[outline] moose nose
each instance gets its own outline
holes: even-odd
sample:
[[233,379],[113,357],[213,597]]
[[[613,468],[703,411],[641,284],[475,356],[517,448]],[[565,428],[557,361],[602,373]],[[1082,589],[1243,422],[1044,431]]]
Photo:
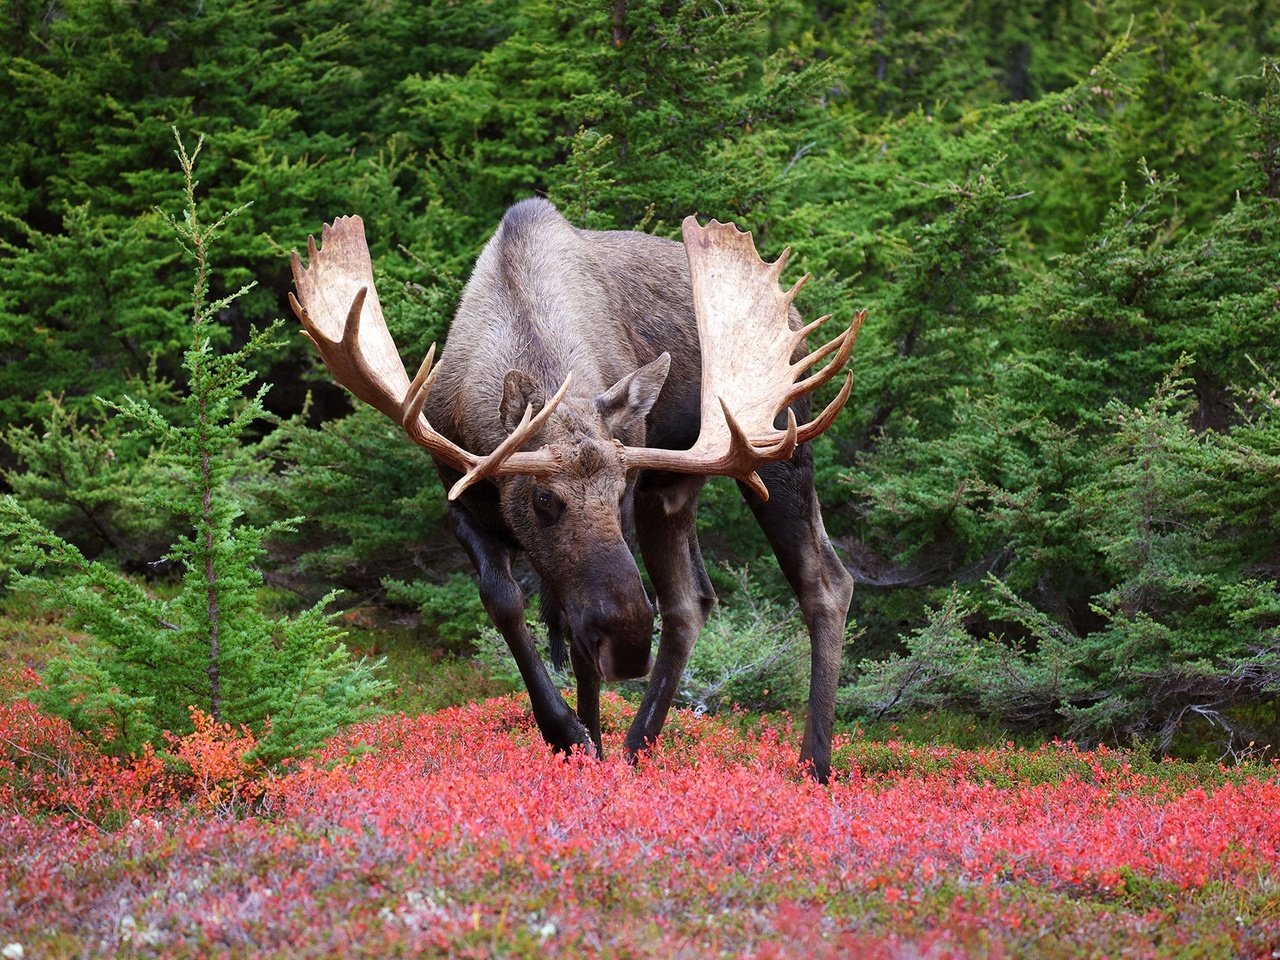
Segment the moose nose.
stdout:
[[612,603],[598,604],[580,612],[571,630],[574,641],[579,642],[585,650],[589,651],[602,678],[611,681],[637,678],[646,675],[652,666],[651,645],[653,626],[653,611],[646,598],[642,603]]
[[597,664],[601,677],[608,681],[635,679],[646,676],[652,668],[653,660],[650,649],[650,644],[647,640],[642,647],[622,647],[612,644],[602,644],[599,649]]

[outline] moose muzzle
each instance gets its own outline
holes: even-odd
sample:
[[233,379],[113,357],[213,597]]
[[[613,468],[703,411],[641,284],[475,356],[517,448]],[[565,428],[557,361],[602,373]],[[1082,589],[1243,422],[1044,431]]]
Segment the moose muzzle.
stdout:
[[572,643],[577,649],[578,654],[594,666],[599,676],[606,681],[632,679],[645,676],[652,667],[651,647],[654,622],[653,608],[637,576],[634,590],[623,594],[604,589],[581,606],[565,610]]

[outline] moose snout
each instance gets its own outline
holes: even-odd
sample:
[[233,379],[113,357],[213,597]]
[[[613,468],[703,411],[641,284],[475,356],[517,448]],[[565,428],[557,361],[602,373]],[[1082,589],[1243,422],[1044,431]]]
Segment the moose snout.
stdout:
[[594,603],[570,615],[572,640],[595,666],[602,679],[610,681],[639,678],[647,674],[652,667],[651,646],[654,619],[652,607],[642,593],[638,598]]

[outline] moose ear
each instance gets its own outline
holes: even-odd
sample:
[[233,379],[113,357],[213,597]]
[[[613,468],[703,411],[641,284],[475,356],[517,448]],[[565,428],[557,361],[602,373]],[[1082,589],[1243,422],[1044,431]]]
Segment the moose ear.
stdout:
[[664,351],[658,358],[623,378],[596,399],[597,408],[608,426],[611,436],[618,437],[643,421],[657,400],[667,377],[670,365],[670,355]]
[[505,429],[510,432],[519,424],[527,407],[532,404],[535,414],[545,403],[545,397],[542,390],[534,380],[522,372],[514,369],[506,373],[503,385],[503,394],[500,406],[500,419]]

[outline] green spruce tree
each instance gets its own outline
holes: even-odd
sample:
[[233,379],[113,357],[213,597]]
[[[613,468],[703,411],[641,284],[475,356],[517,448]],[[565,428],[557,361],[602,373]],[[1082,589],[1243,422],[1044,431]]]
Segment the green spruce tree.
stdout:
[[182,571],[176,594],[160,597],[48,531],[12,495],[0,501],[0,535],[5,539],[13,588],[37,593],[52,607],[65,611],[91,639],[48,666],[45,677],[47,688],[32,695],[113,751],[132,753],[164,732],[188,732],[192,705],[221,722],[248,725],[260,739],[259,754],[273,761],[311,749],[340,725],[358,718],[383,687],[371,663],[351,659],[322,601],[297,616],[273,616],[261,603],[263,541],[290,522],[259,528],[245,524],[236,487],[238,452],[247,430],[262,417],[265,386],[247,397],[243,391],[254,377],[246,368],[246,358],[272,341],[272,330],[255,332],[241,350],[219,354],[211,344],[219,315],[242,291],[215,300],[210,294],[210,247],[233,212],[206,223],[195,193],[194,167],[199,145],[189,155],[179,137],[177,153],[187,189],[182,217],[169,219],[196,272],[190,300],[192,341],[183,358],[187,379],[181,423],[170,422],[148,400],[129,397],[108,406],[149,440],[179,488],[186,529],[165,557]]

